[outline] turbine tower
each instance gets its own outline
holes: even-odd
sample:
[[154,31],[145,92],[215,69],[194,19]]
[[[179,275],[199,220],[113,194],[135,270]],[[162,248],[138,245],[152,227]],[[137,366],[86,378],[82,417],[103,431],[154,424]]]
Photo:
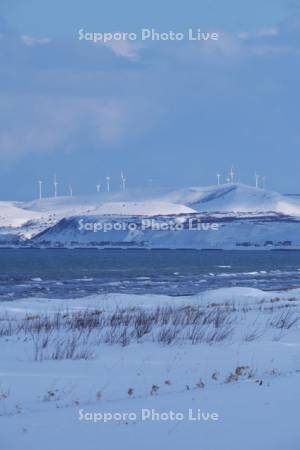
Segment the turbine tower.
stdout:
[[219,172],[217,175],[217,180],[218,180],[217,184],[220,185],[220,178],[221,176]]
[[124,176],[123,172],[121,172],[121,177],[122,187],[122,191],[125,192],[126,188],[126,178]]
[[99,183],[98,185],[97,183],[96,188],[97,193],[99,193],[101,189],[101,185]]
[[110,191],[110,181],[111,177],[109,176],[106,177],[107,192],[109,193]]
[[233,167],[231,167],[230,174],[229,172],[231,182],[233,185],[234,180],[234,176],[235,174],[233,170]]
[[42,198],[42,185],[43,181],[42,180],[38,180],[39,190],[39,200],[43,199]]
[[260,176],[258,174],[256,170],[255,171],[255,187],[258,188],[259,186],[259,180]]
[[54,197],[56,198],[58,195],[58,184],[57,179],[55,174],[54,176],[54,183],[53,181],[54,189]]
[[69,186],[69,196],[72,197],[73,197],[73,189],[71,183]]

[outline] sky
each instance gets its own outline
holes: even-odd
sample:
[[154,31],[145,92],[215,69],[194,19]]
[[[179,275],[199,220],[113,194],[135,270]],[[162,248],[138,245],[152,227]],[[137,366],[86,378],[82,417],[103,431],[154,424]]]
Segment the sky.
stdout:
[[[120,172],[124,171],[128,187],[164,186],[173,187],[215,185],[219,172],[224,182],[232,165],[237,181],[254,185],[254,171],[266,177],[267,187],[285,193],[300,193],[300,135],[299,116],[300,94],[300,0],[189,0],[185,2],[130,0],[99,1],[51,0],[1,0],[0,11],[0,200],[27,200],[38,196],[38,179],[43,179],[45,195],[53,195],[53,176],[57,175],[60,195],[66,194],[71,183],[74,194],[95,193],[97,183],[104,185],[106,175],[111,176],[112,190],[120,190]],[[133,32],[139,37],[135,40],[112,41],[105,43],[79,39],[80,28],[86,32]],[[180,32],[185,35],[182,41],[141,41],[140,35],[142,28],[152,28],[161,32]],[[187,37],[188,28],[219,34],[218,41],[190,41]]]

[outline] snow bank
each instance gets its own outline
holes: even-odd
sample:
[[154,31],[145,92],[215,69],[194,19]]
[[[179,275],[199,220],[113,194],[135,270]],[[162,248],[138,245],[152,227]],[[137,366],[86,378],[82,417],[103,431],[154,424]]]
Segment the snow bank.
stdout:
[[69,299],[45,298],[41,297],[27,298],[10,301],[4,301],[0,303],[1,309],[14,314],[35,313],[51,313],[65,310],[72,311],[76,311],[84,309],[103,309],[107,311],[112,310],[118,307],[140,307],[151,308],[168,305],[172,306],[197,305],[207,306],[228,304],[237,306],[256,305],[263,303],[271,302],[274,298],[280,298],[282,306],[285,302],[289,302],[291,298],[296,301],[300,301],[300,289],[293,289],[286,291],[263,291],[255,288],[239,287],[231,287],[205,291],[196,295],[186,296],[150,295],[140,295],[117,293],[113,293],[97,295],[93,295],[81,298]]

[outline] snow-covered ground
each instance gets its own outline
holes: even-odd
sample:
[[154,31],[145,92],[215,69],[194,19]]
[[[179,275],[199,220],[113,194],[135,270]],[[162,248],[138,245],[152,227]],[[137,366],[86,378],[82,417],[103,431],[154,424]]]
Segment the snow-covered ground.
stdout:
[[[175,450],[182,448],[214,450],[219,448],[237,450],[283,449],[298,450],[300,439],[298,422],[300,395],[300,290],[268,292],[245,288],[230,288],[207,292],[189,297],[179,297],[115,294],[68,300],[33,298],[1,303],[0,322],[0,424],[1,448],[12,450],[65,449],[79,450],[85,447],[89,450],[127,448],[136,449],[171,448]],[[131,412],[131,417],[124,415],[113,420],[109,414],[125,414]],[[166,414],[167,420],[156,420],[158,412]],[[172,413],[177,413],[177,419],[173,420]],[[108,421],[103,423],[103,413]]]

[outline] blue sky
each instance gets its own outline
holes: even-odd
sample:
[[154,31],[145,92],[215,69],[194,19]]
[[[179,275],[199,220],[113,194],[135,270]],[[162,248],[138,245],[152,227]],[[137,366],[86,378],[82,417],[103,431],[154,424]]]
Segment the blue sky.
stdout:
[[[80,2],[74,1],[2,0],[0,10],[0,199],[29,199],[37,195],[37,178],[43,178],[47,190],[51,194],[53,174],[57,173],[62,194],[71,182],[75,193],[94,192],[96,183],[103,182],[106,175],[111,175],[113,189],[119,189],[121,169],[126,173],[129,187],[146,186],[151,178],[154,186],[181,186],[213,184],[218,171],[226,178],[232,163],[240,181],[254,183],[254,170],[267,177],[268,187],[285,192],[300,192],[299,172],[300,168],[299,86],[300,52],[300,3],[296,0],[234,0],[173,2],[125,1],[100,2],[95,0]],[[80,27],[88,31],[137,31],[151,26],[158,30],[186,32],[189,27],[219,32],[220,37],[218,42],[115,42],[110,45],[77,40]]]

